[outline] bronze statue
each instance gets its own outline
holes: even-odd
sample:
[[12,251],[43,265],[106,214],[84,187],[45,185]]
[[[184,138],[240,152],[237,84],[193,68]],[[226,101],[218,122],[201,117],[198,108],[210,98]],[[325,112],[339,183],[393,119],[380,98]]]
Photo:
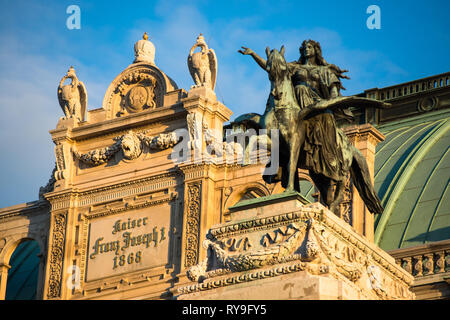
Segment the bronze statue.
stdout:
[[369,210],[374,213],[382,213],[383,209],[379,199],[372,185],[366,161],[360,151],[350,144],[344,133],[336,126],[335,115],[348,119],[353,117],[347,108],[353,106],[370,106],[381,108],[389,105],[376,100],[352,96],[342,97],[339,90],[343,88],[339,78],[348,78],[342,74],[348,71],[327,63],[322,56],[319,42],[305,40],[300,48],[300,60],[289,63],[284,60],[284,45],[280,51],[266,49],[267,61],[246,47],[238,51],[245,55],[250,55],[262,68],[268,72],[271,88],[265,112],[262,116],[252,113],[239,116],[233,124],[242,124],[255,129],[263,128],[267,129],[276,128],[280,130],[280,169],[277,175],[263,175],[265,181],[270,183],[281,181],[287,191],[300,190],[297,168],[308,169],[311,177],[319,190],[321,202],[328,207],[337,214],[344,195],[345,180],[349,171],[353,182]]

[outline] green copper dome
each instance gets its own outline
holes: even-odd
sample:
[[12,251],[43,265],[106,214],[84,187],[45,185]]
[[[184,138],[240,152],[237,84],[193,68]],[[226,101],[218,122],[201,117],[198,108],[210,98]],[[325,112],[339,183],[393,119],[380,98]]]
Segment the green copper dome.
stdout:
[[386,137],[385,141],[377,145],[375,161],[375,187],[385,209],[382,215],[375,217],[375,243],[385,250],[390,250],[409,247],[450,238],[450,192],[449,188],[450,170],[450,111],[446,110],[421,115],[405,120],[393,122],[377,127]]

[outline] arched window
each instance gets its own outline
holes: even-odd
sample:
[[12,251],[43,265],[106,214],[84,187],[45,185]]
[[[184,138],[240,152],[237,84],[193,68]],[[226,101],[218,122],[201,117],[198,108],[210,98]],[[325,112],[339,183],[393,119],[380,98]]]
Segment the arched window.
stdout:
[[36,297],[40,260],[38,256],[40,249],[37,241],[31,240],[20,243],[13,253],[10,259],[9,264],[11,267],[8,272],[6,291],[5,300],[34,300]]
[[261,197],[266,196],[266,195],[263,190],[260,189],[256,187],[249,187],[244,193],[239,201],[247,200]]

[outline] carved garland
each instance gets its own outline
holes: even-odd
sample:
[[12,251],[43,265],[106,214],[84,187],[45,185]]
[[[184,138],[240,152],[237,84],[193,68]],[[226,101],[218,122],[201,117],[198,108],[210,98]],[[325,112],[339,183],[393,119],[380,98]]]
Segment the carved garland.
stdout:
[[136,159],[141,155],[143,145],[152,150],[164,150],[172,147],[180,141],[180,139],[175,132],[163,133],[156,136],[146,136],[145,133],[135,133],[130,130],[127,134],[112,139],[116,141],[113,145],[107,147],[93,150],[83,154],[76,151],[73,152],[75,156],[79,161],[92,166],[96,166],[107,162],[118,152],[122,150],[124,158],[130,160]]
[[49,268],[49,278],[48,293],[47,297],[50,299],[59,297],[61,294],[61,286],[63,266],[64,252],[64,245],[66,229],[67,219],[67,213],[62,213],[54,216],[52,243],[52,247],[50,255]]
[[190,267],[195,265],[198,261],[198,257],[200,224],[201,204],[201,183],[199,182],[188,184],[187,199],[188,197],[187,208],[186,231],[186,242],[185,249],[186,253],[185,262],[185,267]]

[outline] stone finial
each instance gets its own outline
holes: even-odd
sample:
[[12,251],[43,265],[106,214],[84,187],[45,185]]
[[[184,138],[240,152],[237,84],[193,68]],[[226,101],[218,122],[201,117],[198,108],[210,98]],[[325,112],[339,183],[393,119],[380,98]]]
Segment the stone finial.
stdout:
[[147,32],[145,32],[141,40],[137,41],[134,47],[135,55],[135,59],[133,63],[144,62],[149,63],[154,65],[155,63],[155,47],[152,42],[149,41]]
[[[195,83],[194,87],[207,87],[214,90],[216,81],[217,73],[217,59],[214,50],[209,48],[208,47],[202,34],[200,33],[195,44],[193,46],[190,51],[187,62],[190,73]],[[197,47],[201,47],[201,51],[193,53]]]

